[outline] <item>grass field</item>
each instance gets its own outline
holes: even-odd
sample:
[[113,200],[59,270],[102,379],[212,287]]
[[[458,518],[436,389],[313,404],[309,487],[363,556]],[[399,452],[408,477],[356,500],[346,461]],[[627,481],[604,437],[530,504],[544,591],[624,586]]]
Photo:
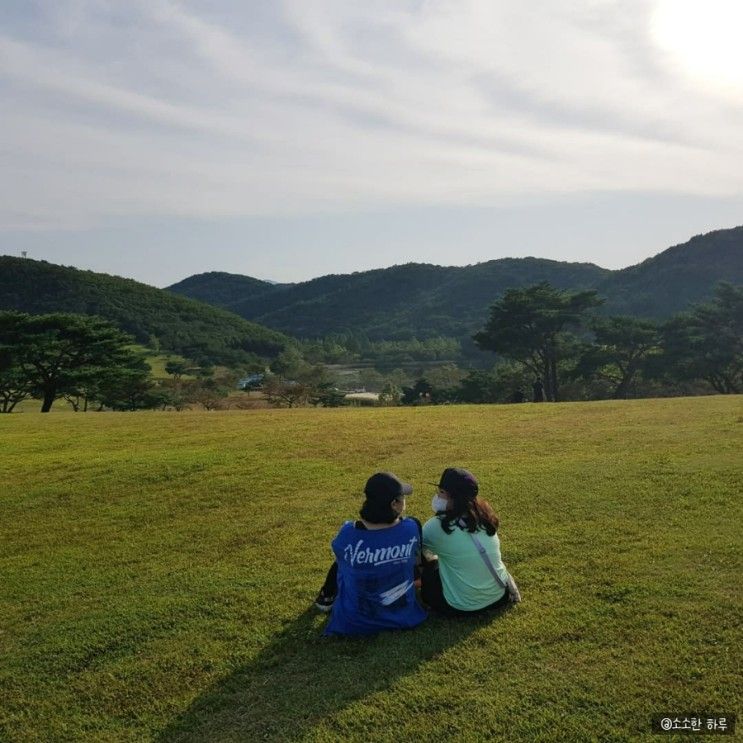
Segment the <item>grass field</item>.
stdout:
[[[650,717],[664,711],[742,712],[743,399],[739,397],[700,398],[544,405],[255,411],[251,412],[21,415],[0,416],[0,741],[309,741],[650,740]],[[376,469],[390,469],[415,485],[408,513],[426,519],[437,474],[451,464],[470,468],[501,517],[503,558],[518,580],[525,602],[499,617],[448,620],[432,617],[418,629],[360,640],[323,640],[323,619],[309,608],[330,561],[329,542],[343,519],[356,516],[364,480]]]

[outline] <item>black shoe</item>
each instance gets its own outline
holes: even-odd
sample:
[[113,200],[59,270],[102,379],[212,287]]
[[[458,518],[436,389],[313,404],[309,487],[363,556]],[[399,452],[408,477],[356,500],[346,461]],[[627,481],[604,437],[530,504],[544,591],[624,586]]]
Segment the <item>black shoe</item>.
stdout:
[[331,611],[333,604],[335,600],[335,596],[328,596],[321,590],[316,599],[314,604],[317,609],[322,612],[327,613]]

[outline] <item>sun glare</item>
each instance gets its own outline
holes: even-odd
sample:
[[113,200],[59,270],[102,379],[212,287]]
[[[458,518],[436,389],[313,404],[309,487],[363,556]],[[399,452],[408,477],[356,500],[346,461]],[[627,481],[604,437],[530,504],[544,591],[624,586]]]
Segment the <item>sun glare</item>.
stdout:
[[652,17],[652,32],[655,42],[690,76],[725,91],[743,94],[743,44],[741,37],[743,26],[743,0],[660,0]]

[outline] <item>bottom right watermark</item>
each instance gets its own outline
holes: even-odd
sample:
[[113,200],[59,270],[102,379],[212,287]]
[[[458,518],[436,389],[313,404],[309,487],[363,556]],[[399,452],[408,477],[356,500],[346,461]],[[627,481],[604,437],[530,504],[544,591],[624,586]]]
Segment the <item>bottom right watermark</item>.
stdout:
[[652,719],[652,732],[659,734],[683,734],[734,735],[735,731],[736,715],[732,713],[674,713],[655,714]]

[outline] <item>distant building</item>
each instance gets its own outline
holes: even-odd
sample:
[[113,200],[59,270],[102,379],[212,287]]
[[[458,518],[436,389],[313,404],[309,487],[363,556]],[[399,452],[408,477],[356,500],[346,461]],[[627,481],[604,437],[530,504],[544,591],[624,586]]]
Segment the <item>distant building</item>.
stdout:
[[254,373],[240,379],[237,383],[237,388],[242,390],[259,389],[262,385],[266,375],[262,373]]
[[344,399],[352,405],[375,405],[379,403],[379,393],[367,392],[351,392],[353,393],[346,394]]

